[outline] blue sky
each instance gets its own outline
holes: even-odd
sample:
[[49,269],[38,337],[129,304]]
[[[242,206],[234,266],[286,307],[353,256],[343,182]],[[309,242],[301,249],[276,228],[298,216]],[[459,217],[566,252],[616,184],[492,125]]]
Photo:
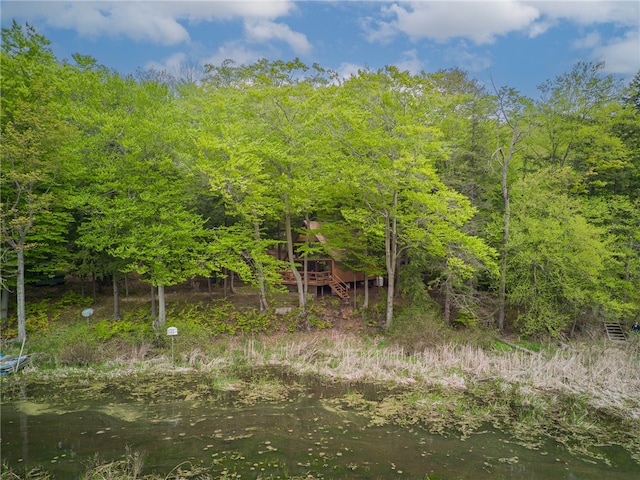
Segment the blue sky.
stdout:
[[537,84],[569,71],[577,61],[605,61],[605,70],[628,82],[640,69],[640,2],[636,0],[575,0],[555,1],[531,0],[349,1],[177,1],[0,1],[2,27],[9,26],[12,20],[29,23],[52,42],[52,48],[59,59],[68,59],[76,52],[94,57],[99,63],[125,74],[149,67],[177,72],[184,65],[219,64],[228,57],[239,63],[251,63],[261,58],[289,60],[298,57],[307,64],[317,63],[346,76],[362,68],[376,69],[390,64],[414,73],[459,67],[483,83],[510,86],[529,96],[537,97]]

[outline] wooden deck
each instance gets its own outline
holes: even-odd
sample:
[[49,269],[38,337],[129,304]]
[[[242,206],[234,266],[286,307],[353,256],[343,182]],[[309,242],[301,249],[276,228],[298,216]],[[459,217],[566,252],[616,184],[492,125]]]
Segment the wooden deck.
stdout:
[[[307,285],[316,287],[329,286],[331,287],[332,292],[344,300],[348,300],[350,297],[349,292],[351,287],[343,281],[336,275],[329,271],[323,271],[319,272],[313,271],[308,271],[306,275],[307,277]],[[281,273],[282,277],[282,283],[286,285],[297,285],[293,271],[288,270]],[[299,272],[302,278],[304,283],[304,272]]]
[[[313,286],[321,286],[330,285],[333,279],[332,273],[328,271],[316,272],[309,271],[307,274],[307,281],[308,285]],[[283,284],[290,285],[295,285],[296,281],[292,270],[288,270],[283,272],[282,271]],[[304,280],[304,272],[299,272],[301,276]]]

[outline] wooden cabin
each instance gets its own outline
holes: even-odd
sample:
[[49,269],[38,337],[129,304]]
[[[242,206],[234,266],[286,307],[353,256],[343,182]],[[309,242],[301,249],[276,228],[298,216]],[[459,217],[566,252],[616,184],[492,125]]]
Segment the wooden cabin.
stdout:
[[[346,269],[340,262],[340,253],[329,249],[329,255],[307,257],[307,286],[316,288],[316,295],[322,295],[326,288],[344,300],[348,300],[350,296],[350,291],[357,283],[366,280],[363,272],[356,272]],[[320,229],[320,223],[315,221],[305,222],[304,223],[310,236],[308,240],[304,234],[299,235],[294,241],[295,244],[303,244],[307,242],[317,242],[327,246],[326,238],[318,232],[313,232]],[[296,279],[292,270],[282,271],[283,285],[296,285]],[[297,270],[300,274],[304,283],[304,258],[294,258],[294,262],[298,265]],[[287,261],[289,256],[284,252],[281,259]]]

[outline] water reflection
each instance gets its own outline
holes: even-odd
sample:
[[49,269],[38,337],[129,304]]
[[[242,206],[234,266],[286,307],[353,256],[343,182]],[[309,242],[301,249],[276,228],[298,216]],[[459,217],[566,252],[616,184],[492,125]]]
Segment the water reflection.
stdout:
[[537,450],[528,449],[502,434],[489,430],[472,435],[464,440],[430,434],[417,427],[383,426],[371,425],[370,419],[333,401],[335,390],[314,388],[286,401],[257,403],[253,405],[237,406],[225,395],[203,401],[183,401],[169,397],[151,402],[117,396],[117,401],[40,402],[23,394],[22,398],[2,405],[2,458],[13,468],[41,466],[61,478],[72,478],[82,472],[97,452],[102,460],[121,459],[128,447],[145,455],[145,473],[166,474],[177,465],[187,461],[206,467],[211,475],[218,475],[224,470],[236,472],[247,478],[270,475],[274,478],[312,473],[329,478],[370,479],[374,478],[449,479],[638,479],[637,467],[625,452],[611,449],[609,457],[617,459],[614,465],[573,457],[560,445],[550,442]]

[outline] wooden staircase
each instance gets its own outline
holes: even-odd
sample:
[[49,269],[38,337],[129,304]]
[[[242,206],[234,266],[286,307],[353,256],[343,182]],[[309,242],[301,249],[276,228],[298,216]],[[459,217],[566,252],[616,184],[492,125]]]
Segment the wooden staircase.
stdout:
[[620,323],[614,322],[604,322],[605,329],[609,340],[615,342],[626,342],[627,338],[623,329]]
[[337,276],[338,275],[333,274],[329,284],[333,292],[339,297],[344,300],[349,300],[350,297],[349,292],[350,287]]

